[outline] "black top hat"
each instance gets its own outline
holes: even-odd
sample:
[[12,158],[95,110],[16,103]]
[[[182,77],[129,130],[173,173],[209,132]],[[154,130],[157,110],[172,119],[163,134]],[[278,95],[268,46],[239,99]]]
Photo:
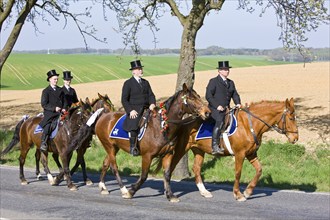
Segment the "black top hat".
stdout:
[[72,76],[71,75],[71,71],[63,71],[63,79],[66,80],[70,80],[74,77]]
[[140,68],[144,67],[141,65],[141,61],[140,60],[137,60],[130,62],[131,66],[132,67],[128,70],[138,69],[136,68]]
[[59,76],[59,74],[57,74],[55,70],[51,70],[47,72],[47,81],[49,81],[49,77],[50,78],[54,76]]
[[233,67],[229,66],[229,61],[220,61],[219,60],[217,69],[224,69],[231,68]]

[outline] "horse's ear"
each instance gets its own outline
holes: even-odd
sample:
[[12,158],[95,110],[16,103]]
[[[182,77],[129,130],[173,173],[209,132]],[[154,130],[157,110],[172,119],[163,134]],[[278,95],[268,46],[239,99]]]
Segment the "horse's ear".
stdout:
[[188,89],[187,85],[186,84],[185,82],[183,85],[183,90],[185,93]]
[[90,105],[90,101],[88,97],[86,97],[85,102]]
[[79,105],[82,106],[83,106],[84,103],[80,97]]
[[287,97],[286,102],[286,109],[288,109],[292,114],[294,111],[294,100],[292,97],[289,102],[289,100]]
[[98,97],[101,99],[103,99],[103,96],[99,93],[98,92]]

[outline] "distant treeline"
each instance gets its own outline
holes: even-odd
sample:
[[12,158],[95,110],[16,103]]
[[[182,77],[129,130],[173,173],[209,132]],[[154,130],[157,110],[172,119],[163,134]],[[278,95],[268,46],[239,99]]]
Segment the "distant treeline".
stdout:
[[[330,48],[310,48],[309,51],[310,53],[306,60],[297,50],[288,51],[282,48],[268,49],[252,49],[248,48],[232,49],[228,49],[216,46],[212,46],[205,49],[197,49],[197,56],[226,56],[230,55],[261,56],[265,56],[268,60],[291,62],[295,62],[326,61],[330,61]],[[114,50],[110,49],[98,49],[74,48],[72,49],[63,49],[45,50],[23,51],[13,51],[16,53],[23,53],[46,54],[107,54],[130,55],[134,55],[133,51],[129,50],[118,49]],[[163,49],[153,49],[141,50],[140,53],[142,55],[180,55],[180,49],[171,49],[165,48]]]

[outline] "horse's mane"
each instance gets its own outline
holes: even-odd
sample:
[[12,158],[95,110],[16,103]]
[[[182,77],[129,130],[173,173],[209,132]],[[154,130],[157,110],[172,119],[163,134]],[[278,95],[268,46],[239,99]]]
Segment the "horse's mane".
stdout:
[[[166,109],[169,110],[172,105],[174,101],[175,100],[176,100],[178,96],[182,91],[183,90],[180,90],[177,92],[172,96],[167,99],[164,103]],[[188,89],[189,93],[193,90],[189,89]]]
[[100,100],[102,99],[98,97],[98,98],[92,100],[91,105],[92,106],[93,106]]
[[253,106],[263,104],[269,104],[276,103],[280,103],[283,101],[275,100],[262,100],[257,102],[252,102],[247,106]]

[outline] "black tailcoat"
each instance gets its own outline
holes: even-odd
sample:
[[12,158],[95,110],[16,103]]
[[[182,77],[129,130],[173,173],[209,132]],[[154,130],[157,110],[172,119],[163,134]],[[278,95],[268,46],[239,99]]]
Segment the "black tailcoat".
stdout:
[[[132,77],[125,81],[122,90],[122,94],[121,101],[127,115],[126,119],[123,124],[123,128],[128,131],[138,130],[138,124],[143,112],[145,108],[149,108],[150,104],[155,104],[156,102],[155,96],[148,81],[144,79],[141,79],[141,86],[134,77]],[[138,112],[138,117],[134,119],[129,118],[130,113],[133,109]]]
[[70,87],[69,91],[64,85],[62,88],[65,98],[67,102],[68,107],[71,107],[72,104],[75,103],[79,102],[75,89],[71,87]]
[[233,81],[227,78],[227,81],[228,87],[222,78],[218,75],[217,77],[210,79],[206,89],[206,98],[209,103],[209,107],[211,110],[211,115],[214,120],[219,121],[223,121],[224,119],[225,111],[220,112],[216,109],[220,105],[224,107],[229,107],[231,99],[233,99],[234,103],[237,104],[241,104],[240,96],[239,95],[235,87],[235,85]]
[[55,112],[55,107],[59,107],[63,109],[67,109],[67,103],[65,99],[64,94],[61,88],[57,86],[56,87],[56,91],[54,91],[52,87],[49,84],[49,86],[45,88],[42,92],[41,101],[41,105],[44,110],[44,116],[41,122],[40,121],[40,126],[43,127],[48,124],[52,122],[54,119],[60,115],[60,112]]

